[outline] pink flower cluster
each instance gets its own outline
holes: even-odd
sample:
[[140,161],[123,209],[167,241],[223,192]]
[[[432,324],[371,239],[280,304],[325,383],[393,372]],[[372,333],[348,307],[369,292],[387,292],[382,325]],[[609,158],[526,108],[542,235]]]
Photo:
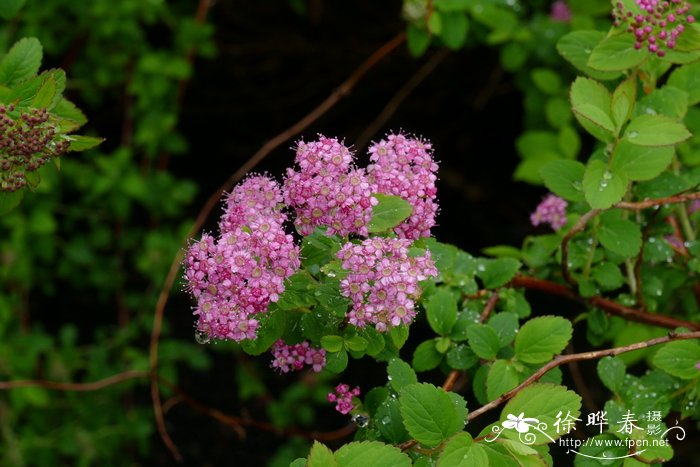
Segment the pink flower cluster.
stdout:
[[566,208],[568,204],[565,200],[553,194],[549,194],[544,199],[537,207],[535,211],[531,214],[530,219],[534,227],[547,222],[555,231],[560,229],[567,223],[566,214]]
[[565,0],[557,0],[551,4],[550,17],[551,21],[564,22],[569,22],[571,19],[571,10],[569,6]]
[[376,188],[377,193],[399,196],[408,201],[413,209],[411,216],[395,228],[395,232],[402,238],[416,239],[430,236],[430,230],[434,225],[437,211],[436,196],[436,173],[439,168],[432,155],[432,145],[419,139],[407,137],[402,134],[390,134],[386,139],[374,144],[369,150],[371,163],[367,169],[371,182]]
[[426,251],[424,256],[412,257],[408,256],[408,248],[412,242],[407,239],[375,238],[364,240],[361,244],[346,243],[336,255],[342,262],[342,267],[348,271],[348,275],[341,281],[341,294],[352,301],[352,308],[347,315],[349,323],[361,328],[370,323],[380,332],[384,332],[393,327],[403,324],[410,324],[415,316],[415,300],[422,292],[417,282],[437,276],[438,272],[431,258],[430,252]]
[[308,365],[312,367],[313,371],[319,372],[326,366],[326,351],[323,349],[317,349],[310,347],[310,343],[305,341],[299,344],[289,345],[285,344],[282,340],[278,340],[273,346],[272,351],[273,359],[271,367],[277,369],[284,374],[290,371],[297,371],[302,369],[304,365]]
[[227,205],[220,223],[220,235],[216,238],[207,234],[188,248],[184,266],[188,289],[198,302],[193,314],[198,316],[197,330],[211,337],[238,341],[255,338],[258,324],[255,314],[266,312],[270,302],[276,302],[284,289],[284,280],[299,268],[299,250],[292,236],[285,233],[283,226],[286,217],[278,205],[281,200],[281,190],[274,181],[264,176],[253,176],[234,189],[227,199]]
[[622,2],[618,1],[613,12],[614,24],[618,27],[627,23],[627,31],[633,34],[636,40],[634,48],[641,49],[645,44],[648,51],[663,58],[666,53],[665,49],[673,49],[676,45],[678,37],[685,29],[684,23],[689,24],[694,22],[695,18],[691,15],[687,14],[690,9],[689,3],[684,0],[635,0],[642,13],[636,13],[627,10]]
[[360,396],[360,388],[356,387],[350,391],[349,385],[340,383],[336,388],[336,393],[329,393],[327,397],[329,402],[336,403],[335,409],[342,414],[345,415],[353,411],[354,405],[351,398]]
[[328,233],[344,236],[353,233],[368,237],[367,225],[371,219],[372,213],[371,206],[377,202],[372,196],[374,188],[369,184],[365,170],[353,167],[354,158],[350,150],[336,139],[319,136],[319,140],[312,142],[299,142],[296,153],[296,162],[299,167],[298,171],[289,167],[284,185],[284,199],[297,213],[295,224],[301,235],[310,235],[316,226],[329,226]]

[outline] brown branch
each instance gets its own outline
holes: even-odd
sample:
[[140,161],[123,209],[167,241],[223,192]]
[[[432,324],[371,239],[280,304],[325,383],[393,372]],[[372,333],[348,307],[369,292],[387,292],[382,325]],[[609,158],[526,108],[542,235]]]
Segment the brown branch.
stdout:
[[486,321],[489,317],[494,308],[498,301],[499,297],[498,291],[494,291],[488,300],[480,316],[480,322],[482,323]]
[[675,203],[679,203],[692,200],[700,199],[700,192],[696,192],[694,193],[688,193],[655,199],[651,199],[639,202],[620,202],[614,205],[616,208],[638,210]]
[[418,70],[396,93],[389,101],[379,114],[355,141],[355,149],[358,153],[367,145],[374,136],[386,123],[397,110],[400,106],[413,92],[437,67],[451,52],[444,48],[439,50],[427,61]]
[[48,389],[62,391],[76,391],[81,392],[96,391],[128,380],[148,377],[149,373],[145,371],[129,370],[97,381],[85,383],[61,382],[42,380],[20,380],[0,382],[0,390],[9,390],[30,387],[42,387]]
[[593,296],[588,298],[584,298],[580,296],[567,286],[546,280],[522,275],[518,275],[510,282],[510,286],[542,291],[549,294],[563,297],[573,301],[586,303],[602,309],[609,313],[623,318],[628,320],[670,329],[674,329],[682,327],[692,330],[700,330],[700,324],[678,319],[670,316],[650,313],[633,308],[628,307],[600,296]]
[[678,334],[671,333],[667,336],[657,338],[625,346],[595,351],[585,352],[574,354],[556,356],[553,360],[544,365],[515,388],[505,393],[496,399],[481,407],[469,413],[467,418],[470,421],[488,411],[492,410],[516,395],[523,389],[538,380],[552,369],[567,363],[574,362],[598,359],[608,356],[612,356],[661,344],[677,340],[696,339],[700,339],[700,331],[695,332],[685,333]]
[[578,233],[584,229],[588,221],[597,215],[601,211],[598,209],[594,209],[582,215],[570,231],[566,233],[562,240],[561,247],[562,255],[561,264],[562,274],[567,283],[571,284],[572,286],[576,286],[576,282],[570,274],[568,262],[568,256],[569,250],[568,248],[570,240]]
[[[197,234],[225,191],[227,191],[248,172],[251,170],[271,152],[286,141],[300,133],[324,114],[351,91],[365,74],[385,57],[405,41],[405,33],[400,33],[382,46],[366,60],[326,99],[318,106],[299,121],[267,142],[245,163],[220,186],[208,199],[198,214],[183,243]],[[154,313],[153,326],[150,340],[149,363],[151,374],[151,394],[154,412],[159,433],[161,437],[176,458],[181,458],[168,434],[165,426],[158,385],[156,381],[158,357],[158,344],[165,307],[176,278],[183,256],[182,248],[174,257],[160,292]]]

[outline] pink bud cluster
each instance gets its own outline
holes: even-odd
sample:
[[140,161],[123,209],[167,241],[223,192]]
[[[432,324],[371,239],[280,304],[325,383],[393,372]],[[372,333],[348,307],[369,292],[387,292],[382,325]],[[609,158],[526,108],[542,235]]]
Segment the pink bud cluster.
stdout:
[[695,19],[692,15],[687,14],[690,9],[689,3],[684,0],[636,0],[636,4],[641,9],[640,13],[628,11],[622,2],[618,1],[613,12],[615,27],[627,24],[627,31],[633,34],[635,38],[635,48],[640,49],[645,45],[648,51],[662,57],[666,55],[666,50],[675,48],[679,35],[684,31],[686,24],[694,23]]
[[432,156],[432,145],[419,139],[407,137],[402,134],[390,134],[386,139],[374,144],[369,150],[371,163],[367,169],[371,181],[376,187],[376,192],[391,195],[399,196],[408,201],[413,209],[411,216],[395,228],[395,232],[402,238],[416,239],[430,236],[430,230],[434,225],[437,211],[436,196],[436,174],[438,167]]
[[536,208],[536,210],[531,214],[530,219],[534,227],[547,222],[555,231],[560,229],[567,223],[566,214],[566,208],[568,204],[565,200],[553,194],[548,194]]
[[330,403],[336,402],[335,410],[344,415],[350,413],[355,407],[352,401],[352,397],[359,397],[360,393],[360,388],[356,387],[350,391],[349,385],[341,383],[336,388],[335,394],[332,392],[328,394],[327,398]]
[[15,191],[23,188],[27,184],[26,173],[35,171],[50,160],[67,152],[70,144],[67,140],[57,139],[55,125],[49,122],[50,114],[46,109],[26,109],[15,110],[14,104],[8,106],[0,105],[0,191]]
[[266,312],[270,302],[276,302],[284,289],[284,280],[299,268],[299,250],[292,236],[285,233],[283,223],[286,218],[278,205],[281,195],[279,186],[266,176],[253,176],[233,190],[227,200],[227,206],[220,224],[220,234],[217,239],[205,233],[199,241],[193,243],[188,250],[185,261],[185,275],[189,290],[198,302],[194,312],[198,317],[197,329],[214,338],[238,341],[255,338],[258,324],[255,314]]
[[311,366],[314,372],[319,372],[326,366],[326,350],[311,348],[309,342],[305,341],[299,344],[289,345],[285,344],[282,340],[278,340],[273,346],[271,350],[273,357],[271,367],[277,369],[283,373],[301,370],[306,365]]
[[371,219],[372,213],[371,208],[377,201],[372,197],[373,187],[369,184],[365,170],[353,167],[354,158],[350,150],[336,139],[319,136],[319,140],[312,142],[299,142],[296,152],[296,160],[299,170],[288,169],[284,187],[284,199],[297,213],[295,224],[301,235],[310,235],[316,226],[329,226],[328,233],[344,236],[353,233],[364,236],[368,235],[367,225]]
[[347,242],[336,255],[342,262],[342,267],[349,272],[341,282],[341,294],[352,301],[352,308],[347,315],[349,323],[361,328],[371,323],[378,331],[383,332],[402,324],[410,324],[415,316],[415,299],[422,293],[418,283],[428,278],[437,276],[438,272],[433,262],[429,250],[422,256],[411,257],[407,254],[411,240],[375,237],[358,244]]

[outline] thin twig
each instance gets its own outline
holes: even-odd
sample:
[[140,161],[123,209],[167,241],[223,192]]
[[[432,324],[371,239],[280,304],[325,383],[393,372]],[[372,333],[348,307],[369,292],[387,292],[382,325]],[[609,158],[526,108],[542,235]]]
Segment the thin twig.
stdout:
[[377,116],[356,140],[354,147],[358,154],[367,145],[374,136],[386,123],[397,110],[400,106],[413,92],[437,67],[451,52],[447,49],[443,48],[434,53],[431,58],[424,63],[418,70],[396,93]]
[[[329,97],[307,115],[289,128],[267,142],[245,163],[220,186],[208,199],[198,214],[183,243],[197,234],[223,194],[267,156],[271,152],[286,141],[300,133],[324,114],[351,91],[365,74],[385,57],[405,41],[405,34],[401,32],[377,50],[351,74],[349,78],[333,91]],[[164,312],[170,293],[175,281],[183,256],[182,248],[174,257],[158,298],[154,313],[153,326],[150,340],[149,363],[151,374],[151,396],[158,430],[161,437],[176,458],[181,458],[167,432],[164,420],[158,385],[156,381],[158,357],[158,342],[161,331]]]
[[700,199],[700,192],[696,192],[692,193],[686,193],[662,198],[645,200],[640,202],[620,202],[615,204],[616,208],[638,210],[670,204],[679,203],[692,200]]
[[489,298],[480,316],[480,322],[483,323],[488,319],[499,299],[499,295],[498,291],[494,291]]
[[619,316],[627,320],[648,324],[670,329],[675,329],[681,327],[693,330],[700,330],[700,323],[696,323],[675,318],[670,316],[650,313],[633,308],[627,307],[618,303],[600,296],[595,296],[584,298],[580,296],[567,286],[546,280],[522,275],[518,275],[510,282],[510,286],[542,291],[552,295],[560,296],[574,301],[587,303],[604,310],[611,314]]
[[581,361],[598,359],[608,356],[612,356],[661,344],[677,340],[696,339],[700,339],[700,331],[688,333],[671,333],[667,336],[657,338],[625,346],[595,351],[573,354],[556,356],[553,360],[544,365],[515,388],[505,393],[496,399],[481,407],[475,410],[470,412],[467,418],[470,421],[488,411],[492,410],[515,396],[523,389],[538,380],[552,369],[567,363]]
[[594,209],[581,216],[577,222],[572,228],[562,239],[561,248],[562,253],[561,266],[563,276],[567,283],[573,286],[576,286],[576,282],[570,274],[568,262],[568,256],[569,250],[568,248],[570,240],[578,233],[584,229],[589,220],[596,216],[601,211],[598,209]]
[[149,373],[146,371],[128,370],[97,381],[86,383],[61,382],[42,380],[20,380],[0,382],[0,390],[7,390],[31,387],[42,387],[48,389],[62,391],[76,391],[81,392],[96,391],[128,380],[148,377]]

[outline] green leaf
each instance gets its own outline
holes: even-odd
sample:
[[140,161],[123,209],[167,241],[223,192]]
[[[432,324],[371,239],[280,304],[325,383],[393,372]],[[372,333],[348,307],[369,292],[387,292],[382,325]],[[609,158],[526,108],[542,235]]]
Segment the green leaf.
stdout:
[[607,249],[626,258],[634,257],[639,253],[642,243],[642,237],[639,225],[634,222],[623,219],[610,219],[602,222],[598,230],[598,238],[601,244]]
[[268,351],[277,340],[280,339],[286,327],[287,314],[281,310],[275,310],[269,311],[259,318],[260,324],[257,333],[257,339],[250,341],[245,339],[241,344],[243,350],[250,355],[256,356]]
[[435,344],[435,340],[429,340],[421,343],[416,349],[413,355],[412,365],[415,370],[421,372],[430,370],[438,366],[442,359],[443,355],[437,351]]
[[604,261],[596,265],[591,271],[591,276],[600,286],[603,290],[607,291],[614,290],[624,285],[625,279],[621,271],[619,266],[611,262]]
[[501,347],[500,339],[496,331],[490,326],[483,324],[475,324],[467,329],[468,343],[475,354],[481,358],[489,360],[495,359],[498,352]]
[[368,225],[368,229],[370,233],[384,232],[397,226],[404,220],[412,214],[412,207],[407,201],[400,197],[391,195],[377,194],[373,196],[378,200],[378,204],[372,207],[372,218]]
[[457,303],[455,298],[448,287],[440,287],[424,304],[428,321],[432,329],[439,335],[447,335],[451,332],[452,328],[456,321],[457,315]]
[[617,132],[624,125],[631,115],[635,104],[637,92],[637,80],[636,75],[621,82],[613,92],[611,104],[611,111]]
[[499,258],[497,259],[481,259],[477,271],[477,275],[483,282],[485,288],[492,289],[500,287],[506,284],[516,275],[522,264],[521,262],[514,258]]
[[655,89],[649,94],[640,99],[634,110],[634,115],[637,116],[646,114],[651,115],[661,114],[669,117],[675,120],[681,120],[686,114],[688,110],[688,92],[673,86],[667,85],[662,88]]
[[582,185],[585,197],[591,208],[598,209],[606,209],[610,207],[621,200],[627,189],[628,181],[624,173],[609,171],[604,161],[595,159],[590,161],[584,174]]
[[571,86],[570,97],[573,111],[577,119],[585,129],[595,137],[604,141],[611,139],[616,129],[610,111],[612,97],[609,91],[600,83],[594,80],[588,78],[578,77]]
[[604,72],[591,68],[588,63],[591,54],[596,45],[602,41],[605,36],[605,32],[592,30],[577,30],[569,33],[561,37],[556,46],[558,52],[568,61],[578,69],[595,79],[604,80],[614,79],[621,74],[618,72]]
[[488,325],[495,329],[499,337],[500,343],[502,347],[510,344],[513,340],[518,332],[519,322],[518,315],[512,312],[501,312],[492,316],[488,321]]
[[85,136],[75,135],[70,136],[70,141],[69,150],[79,152],[87,150],[92,148],[100,144],[104,141],[104,138]]
[[408,363],[405,362],[398,358],[393,358],[388,364],[387,368],[388,378],[392,387],[395,391],[400,392],[403,387],[418,382],[417,377],[415,372]]
[[616,467],[622,465],[622,461],[616,462],[612,461],[608,464],[603,464],[602,459],[620,459],[628,455],[628,450],[625,444],[618,444],[621,440],[613,434],[608,433],[594,436],[589,443],[581,447],[580,451],[581,455],[576,457],[574,465],[577,467],[598,467],[602,465],[610,465]]
[[410,458],[398,448],[393,446],[376,441],[364,441],[360,442],[353,442],[346,444],[336,451],[335,456],[338,467],[366,467],[371,465],[384,466],[410,467],[412,464]]
[[379,431],[386,440],[394,444],[398,444],[411,438],[406,430],[400,410],[400,405],[399,400],[394,397],[388,397],[378,408],[376,414],[376,419]]
[[353,329],[353,333],[345,338],[344,344],[347,350],[354,352],[362,352],[366,350],[368,342],[361,336],[355,334]]
[[307,465],[309,467],[323,467],[330,466],[328,467],[338,466],[333,453],[328,447],[317,441],[315,441],[311,449]]
[[456,50],[462,47],[466,41],[469,27],[468,19],[465,12],[446,12],[441,14],[442,24],[442,28],[441,32],[437,34],[448,48]]
[[339,352],[343,347],[344,342],[343,337],[336,335],[326,335],[321,338],[321,345],[326,351],[331,352]]
[[348,357],[347,353],[344,349],[337,352],[331,352],[327,353],[326,358],[326,364],[325,369],[333,373],[340,373],[346,369],[348,362]]
[[639,50],[634,48],[635,40],[632,34],[619,34],[604,38],[592,51],[587,64],[592,68],[601,71],[623,71],[637,66],[643,63],[649,56],[645,50]]
[[0,62],[0,83],[12,87],[21,82],[37,74],[41,65],[42,55],[42,47],[38,39],[31,37],[21,39],[14,44],[8,53],[4,56]]
[[653,365],[674,376],[684,379],[695,379],[700,377],[700,370],[696,366],[700,361],[700,343],[696,340],[688,340],[671,342],[664,345],[657,351],[653,358]]
[[465,11],[471,6],[472,0],[434,0],[434,7],[442,11]]
[[494,400],[506,392],[516,387],[519,382],[519,376],[517,371],[511,363],[505,360],[497,359],[491,366],[488,373],[486,383],[488,401]]
[[21,190],[12,192],[0,191],[0,215],[8,212],[18,205],[19,205],[24,195],[24,190]]
[[[564,430],[559,429],[561,433],[557,433],[557,428],[555,424],[558,414],[562,419],[569,413],[576,418],[580,415],[581,399],[577,394],[563,386],[546,383],[534,383],[522,390],[507,403],[502,412],[500,418],[501,422],[508,420],[507,415],[517,416],[522,413],[528,418],[535,418],[542,422],[546,423],[547,428],[542,429],[549,437],[555,439],[565,434]],[[535,437],[535,445],[545,444],[551,442],[549,438],[536,430],[529,430]],[[506,434],[517,438],[518,432],[510,429]]]
[[389,332],[389,336],[393,344],[397,349],[401,349],[408,337],[408,327],[403,324],[392,328]]
[[412,23],[407,24],[407,47],[410,53],[415,57],[423,55],[430,45],[431,41],[431,37],[428,31],[424,28],[419,27]]
[[340,238],[334,235],[328,236],[323,228],[317,227],[311,235],[305,236],[302,240],[300,256],[303,265],[310,270],[311,273],[317,273],[320,268],[335,258],[336,253],[340,250],[341,245]]
[[616,357],[612,356],[602,358],[598,363],[597,368],[598,376],[606,387],[615,393],[619,393],[622,388],[624,382],[626,371],[626,367],[623,361]]
[[419,442],[429,447],[436,446],[463,427],[465,411],[464,409],[458,410],[450,396],[442,389],[427,383],[416,383],[404,387],[399,397],[400,409],[404,424],[410,435]]
[[676,144],[690,138],[692,135],[683,124],[679,123],[668,117],[661,115],[640,115],[632,120],[626,129],[623,137],[627,141],[633,144],[643,146],[664,146]]
[[585,200],[581,186],[585,171],[585,166],[578,161],[564,160],[557,160],[546,163],[539,171],[546,187],[555,194],[567,200],[576,202]]
[[24,4],[26,0],[0,0],[0,17],[10,21],[13,17],[17,14],[19,10]]
[[437,467],[458,467],[489,466],[489,461],[486,452],[480,444],[474,443],[470,434],[465,432],[460,432],[451,438],[445,445],[438,459]]
[[631,180],[638,181],[651,180],[663,172],[673,159],[674,151],[673,146],[639,146],[623,140],[615,147],[612,157],[611,171],[623,173]]
[[446,354],[446,360],[448,365],[452,368],[458,370],[465,370],[477,364],[479,359],[473,351],[466,345],[461,344],[452,347]]
[[60,128],[61,132],[68,133],[76,130],[87,123],[87,119],[83,112],[79,109],[71,102],[64,98],[61,98],[53,109],[51,113],[58,118],[58,125]]
[[700,62],[695,62],[676,68],[670,75],[668,81],[668,85],[678,88],[684,91],[688,94],[688,105],[694,105],[700,102]]
[[551,360],[554,355],[558,354],[565,348],[572,336],[572,325],[567,319],[557,316],[544,316],[531,319],[522,326],[515,339],[515,355],[517,359],[526,363],[543,363]]
[[534,68],[531,73],[531,77],[536,87],[545,94],[552,95],[558,95],[561,89],[562,85],[560,76],[553,70],[545,68]]

